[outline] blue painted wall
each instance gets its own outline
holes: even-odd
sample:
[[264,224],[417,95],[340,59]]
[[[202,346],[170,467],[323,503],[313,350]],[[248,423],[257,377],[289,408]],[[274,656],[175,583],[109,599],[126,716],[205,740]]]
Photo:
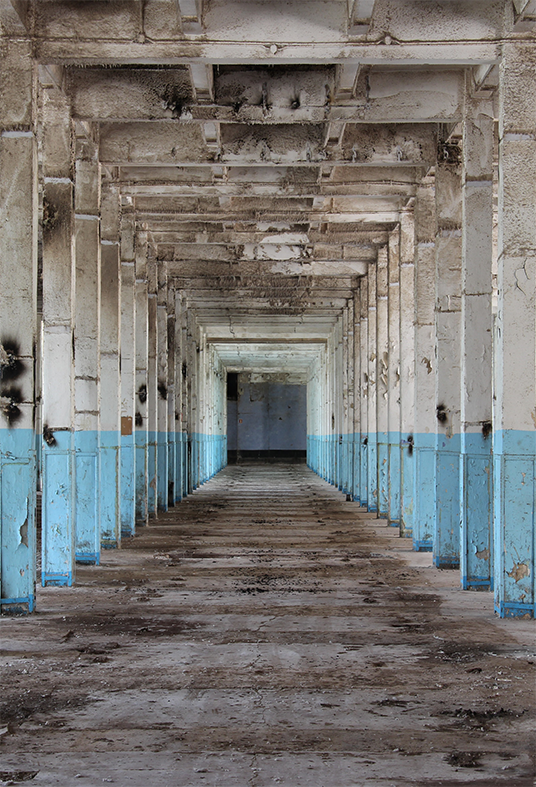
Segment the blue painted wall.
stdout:
[[267,382],[257,383],[239,383],[238,401],[228,401],[228,450],[254,451],[259,450],[306,450],[306,386]]

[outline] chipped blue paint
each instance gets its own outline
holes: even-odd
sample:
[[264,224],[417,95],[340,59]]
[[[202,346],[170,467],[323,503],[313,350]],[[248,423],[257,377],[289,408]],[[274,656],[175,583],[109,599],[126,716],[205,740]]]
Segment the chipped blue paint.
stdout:
[[35,438],[33,430],[18,428],[7,429],[1,428],[0,433],[0,556],[1,578],[0,606],[3,612],[24,613],[33,611],[35,604],[35,512],[36,462]]
[[409,434],[401,437],[400,470],[400,537],[413,538],[413,533],[415,489],[415,463],[414,440],[413,434]]
[[415,432],[413,436],[414,440],[413,454],[415,458],[415,467],[413,495],[414,499],[413,540],[413,547],[415,551],[432,551],[435,526],[435,478],[436,470],[435,447],[435,434]]
[[388,473],[389,477],[388,486],[388,521],[390,526],[399,526],[401,519],[401,457],[400,432],[389,432],[388,439],[388,465],[389,469]]
[[493,500],[492,487],[492,436],[485,437],[480,433],[462,433],[461,441],[462,457],[462,471],[460,477],[461,521],[460,565],[462,576],[462,589],[469,589],[473,587],[493,589],[493,517],[492,504]]
[[75,577],[75,500],[74,473],[74,436],[70,430],[57,430],[53,433],[57,445],[50,446],[43,442],[42,448],[42,586],[55,585],[71,586]]
[[135,435],[135,520],[136,526],[143,526],[147,524],[148,516],[147,452],[147,431],[144,427],[136,429]]
[[77,562],[100,564],[100,530],[99,526],[100,518],[99,503],[100,499],[99,486],[98,453],[99,433],[95,430],[87,431],[76,431],[74,435],[75,459],[75,514],[74,518],[76,525],[75,558]]
[[120,469],[120,433],[116,430],[101,431],[99,435],[99,462],[100,484],[99,503],[101,548],[110,549],[119,547],[121,542],[120,507],[121,474]]
[[157,507],[159,511],[168,511],[168,433],[159,431],[157,434],[156,447],[157,469],[156,481]]
[[156,514],[157,508],[157,502],[156,491],[157,483],[156,462],[157,450],[156,452],[157,440],[156,432],[152,431],[148,431],[147,457],[148,501],[148,512],[149,516]]
[[433,541],[434,565],[439,568],[458,568],[460,564],[460,485],[461,437],[458,433],[450,437],[439,433],[436,437],[436,503],[434,537]]
[[387,432],[377,432],[377,452],[378,474],[377,489],[378,487],[378,512],[380,517],[388,518],[389,502],[389,436]]
[[121,469],[120,498],[121,537],[130,537],[135,535],[136,514],[135,513],[136,498],[135,477],[135,449],[134,434],[128,435],[121,435],[120,463]]
[[494,431],[493,440],[494,541],[495,599],[495,608],[500,617],[507,617],[528,615],[534,618],[536,597],[535,588],[535,494],[536,432],[523,430]]

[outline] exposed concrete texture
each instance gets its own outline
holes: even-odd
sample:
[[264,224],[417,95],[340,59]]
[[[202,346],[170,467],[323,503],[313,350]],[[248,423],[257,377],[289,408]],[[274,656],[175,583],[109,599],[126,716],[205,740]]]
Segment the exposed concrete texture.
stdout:
[[396,787],[407,785],[460,785],[532,787],[534,775],[534,643],[531,622],[497,620],[489,594],[460,592],[453,572],[436,572],[428,554],[417,554],[385,521],[373,518],[304,467],[231,467],[118,551],[106,551],[101,567],[80,567],[78,586],[65,592],[53,587],[38,591],[39,616],[1,621],[3,646],[0,655],[5,685],[0,703],[3,723],[0,756],[0,778],[18,782],[22,773],[36,785],[70,787],[74,784],[168,785],[317,785]]

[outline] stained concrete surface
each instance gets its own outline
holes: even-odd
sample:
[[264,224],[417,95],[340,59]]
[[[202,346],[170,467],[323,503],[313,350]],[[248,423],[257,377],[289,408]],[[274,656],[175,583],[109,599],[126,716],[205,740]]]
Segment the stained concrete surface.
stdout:
[[535,649],[534,622],[494,618],[491,594],[459,591],[457,572],[432,569],[430,554],[413,554],[409,540],[398,538],[396,529],[368,514],[302,466],[230,466],[169,513],[161,515],[120,550],[105,552],[101,567],[78,567],[78,585],[71,589],[45,588],[38,592],[38,613],[31,617],[1,619],[0,783],[68,787],[109,783],[131,787],[262,787],[269,785],[336,787],[473,784],[482,787],[534,785]]

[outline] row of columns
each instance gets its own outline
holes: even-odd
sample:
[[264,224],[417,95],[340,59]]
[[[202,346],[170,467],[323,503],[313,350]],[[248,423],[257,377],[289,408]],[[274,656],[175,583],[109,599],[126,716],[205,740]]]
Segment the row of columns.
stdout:
[[2,172],[2,231],[0,235],[0,440],[1,608],[3,612],[33,611],[35,603],[36,568],[37,492],[42,491],[42,585],[70,586],[75,580],[76,563],[99,564],[101,549],[116,548],[159,511],[164,511],[220,469],[226,460],[223,407],[224,371],[191,319],[186,300],[168,276],[167,263],[155,259],[147,233],[137,229],[134,214],[111,182],[102,186],[98,136],[90,125],[73,122],[67,97],[44,71],[38,91],[38,72],[27,42],[8,42],[0,64],[2,83],[10,94],[1,106],[0,161]]
[[[309,381],[308,465],[356,501],[398,528],[401,536],[412,538],[414,550],[432,551],[435,567],[460,569],[462,588],[494,590],[496,611],[502,616],[535,615],[535,451],[536,400],[535,333],[536,194],[532,185],[536,160],[536,114],[532,100],[535,89],[531,68],[536,56],[530,46],[504,45],[500,84],[498,244],[493,244],[493,175],[494,117],[491,99],[474,98],[468,72],[461,148],[453,143],[440,144],[436,171],[418,184],[415,200],[401,214],[398,226],[389,236],[337,322]],[[492,308],[492,272],[498,264],[498,305],[495,317]]]

